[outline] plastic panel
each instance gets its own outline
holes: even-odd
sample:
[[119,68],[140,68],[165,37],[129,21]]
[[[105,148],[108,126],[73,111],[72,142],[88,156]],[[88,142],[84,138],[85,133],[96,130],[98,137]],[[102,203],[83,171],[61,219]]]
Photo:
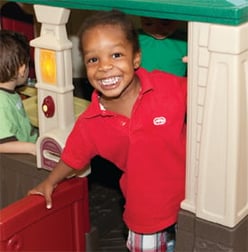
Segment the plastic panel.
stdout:
[[71,178],[58,185],[53,196],[53,208],[49,210],[45,208],[44,198],[36,195],[28,196],[4,208],[0,212],[0,251],[81,251],[85,251],[85,233],[89,231],[88,195],[87,188],[87,178]]

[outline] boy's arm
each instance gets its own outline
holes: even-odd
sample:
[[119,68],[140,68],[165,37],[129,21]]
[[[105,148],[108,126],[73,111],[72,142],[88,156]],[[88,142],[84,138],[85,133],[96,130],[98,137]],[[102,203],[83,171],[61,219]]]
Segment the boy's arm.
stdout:
[[25,153],[29,154],[36,155],[36,147],[35,143],[27,142],[14,141],[10,141],[10,142],[1,143],[0,146],[0,153]]
[[33,194],[40,195],[44,196],[45,198],[46,204],[46,208],[49,209],[52,207],[52,194],[58,183],[60,182],[69,175],[71,174],[74,169],[67,165],[61,160],[58,163],[46,179],[37,186],[29,191],[28,194],[29,195]]

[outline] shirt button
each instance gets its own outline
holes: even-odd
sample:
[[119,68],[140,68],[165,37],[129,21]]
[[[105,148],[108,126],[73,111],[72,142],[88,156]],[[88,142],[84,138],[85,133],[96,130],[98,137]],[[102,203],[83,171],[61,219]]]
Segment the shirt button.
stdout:
[[123,120],[121,123],[121,126],[125,126],[126,124],[125,120],[124,122]]

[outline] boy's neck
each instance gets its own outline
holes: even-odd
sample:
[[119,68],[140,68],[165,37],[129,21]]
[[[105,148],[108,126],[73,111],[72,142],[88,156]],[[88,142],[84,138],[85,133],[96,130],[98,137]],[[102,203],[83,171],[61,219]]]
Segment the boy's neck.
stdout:
[[0,88],[1,88],[9,90],[14,91],[16,87],[17,86],[15,81],[10,81],[8,82],[0,83]]
[[128,93],[127,91],[123,97],[123,95],[117,98],[112,99],[114,98],[109,99],[101,96],[100,97],[99,101],[102,106],[107,110],[109,110],[126,116],[130,118],[133,107],[140,92],[141,88],[140,82],[139,81],[137,77],[136,76],[136,81],[134,81],[133,85],[129,86],[129,88]]

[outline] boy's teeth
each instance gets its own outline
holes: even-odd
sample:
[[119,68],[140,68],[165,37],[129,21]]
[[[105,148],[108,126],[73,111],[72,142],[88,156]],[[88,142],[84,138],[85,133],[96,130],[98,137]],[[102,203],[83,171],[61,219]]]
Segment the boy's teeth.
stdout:
[[118,77],[112,77],[114,78],[110,78],[102,80],[102,84],[105,85],[112,85],[117,83],[119,79]]

